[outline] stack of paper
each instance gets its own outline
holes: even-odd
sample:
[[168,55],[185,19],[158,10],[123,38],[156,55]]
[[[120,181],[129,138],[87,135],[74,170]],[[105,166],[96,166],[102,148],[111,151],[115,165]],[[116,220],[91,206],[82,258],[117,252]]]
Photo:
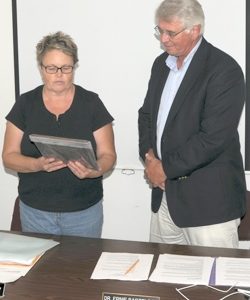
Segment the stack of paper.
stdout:
[[0,282],[6,283],[8,282],[12,282],[25,275],[34,265],[43,254],[49,249],[59,244],[58,242],[48,239],[44,239],[8,233],[0,232]]

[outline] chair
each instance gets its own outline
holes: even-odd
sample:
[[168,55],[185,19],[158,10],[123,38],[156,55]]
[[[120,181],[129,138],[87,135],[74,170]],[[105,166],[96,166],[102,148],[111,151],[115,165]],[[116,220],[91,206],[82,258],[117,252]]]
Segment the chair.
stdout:
[[17,197],[15,201],[14,208],[13,212],[12,217],[11,223],[10,230],[15,231],[22,231],[21,226],[20,216],[19,207],[19,197]]
[[239,239],[241,241],[250,241],[250,191],[247,191],[246,194],[246,209],[247,209],[246,213],[243,218],[242,217],[241,223],[238,229]]

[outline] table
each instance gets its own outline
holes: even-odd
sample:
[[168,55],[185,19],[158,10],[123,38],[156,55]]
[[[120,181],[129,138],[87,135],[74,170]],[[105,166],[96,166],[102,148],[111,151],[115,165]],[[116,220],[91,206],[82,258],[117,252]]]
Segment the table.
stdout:
[[[63,236],[58,236],[35,234],[36,237],[52,238],[60,242],[60,244],[46,252],[30,271],[23,277],[13,283],[7,283],[5,291],[5,300],[84,300],[101,300],[103,292],[137,295],[158,296],[162,300],[183,300],[182,296],[177,293],[175,288],[182,286],[165,283],[160,283],[145,281],[134,282],[130,281],[106,280],[94,280],[90,279],[93,270],[100,256],[103,251],[110,252],[153,253],[154,255],[151,272],[155,266],[159,254],[167,253],[187,255],[208,256],[250,257],[250,250],[211,248],[194,246],[172,245],[153,243],[128,241],[105,239],[98,239]],[[204,286],[198,286],[185,291],[185,295],[191,300],[219,300],[223,295]],[[230,300],[242,300],[247,298],[239,294],[228,298]]]

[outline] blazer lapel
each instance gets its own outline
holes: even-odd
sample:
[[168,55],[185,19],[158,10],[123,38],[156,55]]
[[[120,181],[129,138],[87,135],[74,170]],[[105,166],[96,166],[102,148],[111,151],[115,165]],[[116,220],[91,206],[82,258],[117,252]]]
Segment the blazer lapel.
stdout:
[[153,123],[156,124],[157,117],[160,104],[161,98],[162,93],[168,76],[170,70],[169,69],[166,65],[165,66],[162,70],[160,76],[159,74],[159,79],[157,83],[157,85],[155,89],[155,100],[153,108]]
[[168,125],[174,118],[180,108],[188,93],[192,88],[196,80],[200,78],[202,72],[204,71],[203,66],[204,59],[206,59],[207,53],[207,42],[206,42],[203,37],[203,40],[200,46],[194,56],[185,75],[179,88],[176,95],[170,110],[164,130],[165,130]]
[[170,70],[169,69],[165,64],[162,69],[158,78],[158,81],[156,85],[155,84],[155,89],[154,104],[152,108],[152,132],[154,136],[153,137],[153,138],[156,143],[156,133],[158,112],[160,104],[161,98],[162,93],[168,76]]

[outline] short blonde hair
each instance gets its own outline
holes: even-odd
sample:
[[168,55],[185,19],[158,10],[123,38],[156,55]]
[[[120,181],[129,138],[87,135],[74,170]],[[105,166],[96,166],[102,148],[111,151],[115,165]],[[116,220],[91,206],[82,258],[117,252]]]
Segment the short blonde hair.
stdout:
[[77,46],[73,40],[70,36],[60,31],[58,31],[58,32],[44,36],[39,42],[36,47],[36,51],[37,59],[38,64],[41,66],[44,55],[49,51],[55,49],[59,50],[73,58],[73,62],[75,65],[78,61],[78,50]]

